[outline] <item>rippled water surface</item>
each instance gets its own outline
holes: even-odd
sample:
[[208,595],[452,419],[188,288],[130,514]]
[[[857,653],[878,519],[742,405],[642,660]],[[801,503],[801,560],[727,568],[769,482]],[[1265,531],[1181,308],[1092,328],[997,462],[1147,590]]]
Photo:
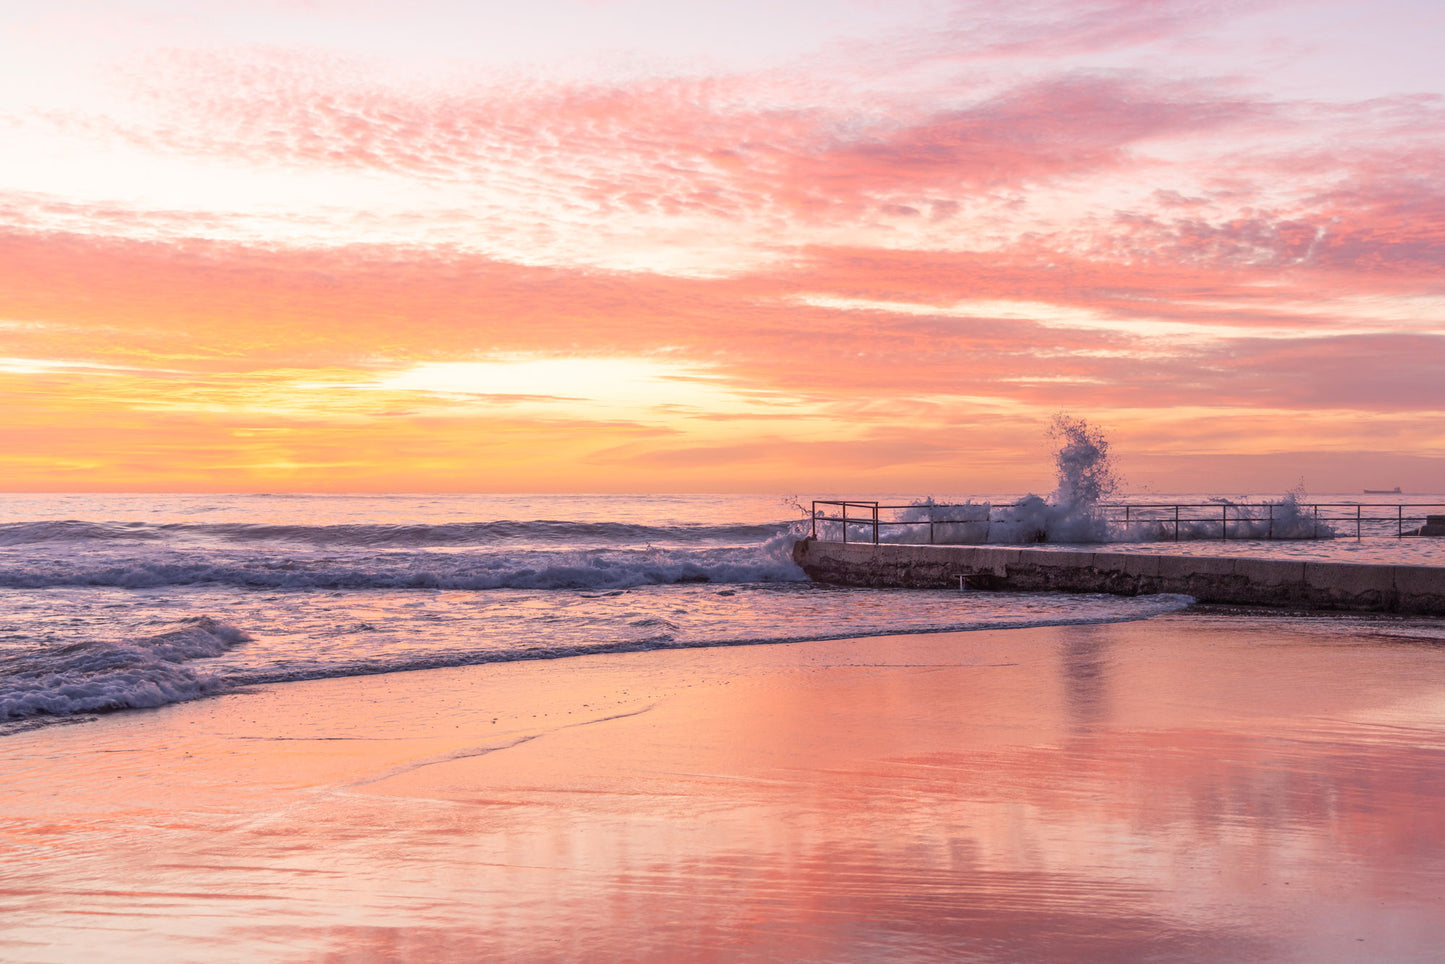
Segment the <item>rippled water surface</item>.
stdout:
[[88,713],[155,706],[224,693],[243,685],[623,650],[676,648],[920,631],[1141,619],[1188,604],[1182,596],[1135,599],[1057,594],[898,593],[815,586],[791,560],[791,546],[803,530],[801,509],[778,497],[720,496],[58,496],[0,497],[0,729]]
[[0,958],[17,961],[120,960],[1082,960],[1433,961],[1445,935],[1445,626],[1440,619],[1253,617],[1196,611],[1139,622],[614,655],[294,683],[77,726],[36,729],[0,740],[7,792],[0,800]]

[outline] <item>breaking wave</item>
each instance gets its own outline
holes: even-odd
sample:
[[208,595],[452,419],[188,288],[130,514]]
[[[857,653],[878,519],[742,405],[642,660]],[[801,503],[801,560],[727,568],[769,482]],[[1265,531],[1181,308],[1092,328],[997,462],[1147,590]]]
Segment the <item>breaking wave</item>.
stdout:
[[760,583],[805,581],[806,577],[791,559],[792,534],[775,526],[769,539],[751,546],[575,549],[510,549],[434,552],[401,550],[334,554],[315,548],[292,552],[214,548],[185,550],[156,546],[138,552],[133,546],[122,552],[104,548],[76,553],[61,549],[43,554],[32,552],[14,562],[0,558],[0,587],[30,589],[69,586],[114,587],[134,589],[207,584],[278,590],[448,589],[459,590],[519,589],[615,589],[686,583]]
[[220,655],[250,637],[232,625],[203,616],[180,620],[167,630],[152,635],[109,641],[81,642],[45,652],[0,657],[0,722],[39,716],[59,716],[161,706],[220,693],[230,687],[226,681],[188,666],[192,661]]

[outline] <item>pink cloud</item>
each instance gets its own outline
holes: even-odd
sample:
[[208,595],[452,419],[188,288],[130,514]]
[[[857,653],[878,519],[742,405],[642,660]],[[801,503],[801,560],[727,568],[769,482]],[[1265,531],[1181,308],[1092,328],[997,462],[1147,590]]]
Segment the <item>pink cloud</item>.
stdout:
[[1440,267],[1445,264],[1445,181],[1424,177],[1404,179],[1354,174],[1286,211],[1244,207],[1229,214],[1209,212],[1179,216],[1169,212],[1177,206],[1166,201],[1159,212],[1119,212],[1105,230],[1095,232],[1090,242],[1094,257],[1154,265],[1201,265],[1222,269],[1233,267],[1261,274],[1310,274],[1314,285],[1340,290],[1428,293],[1442,290]]
[[985,0],[960,0],[953,5],[951,17],[954,28],[947,36],[950,45],[971,52],[1045,57],[1084,52],[1099,52],[1123,47],[1183,39],[1240,14],[1279,5],[1271,0],[1216,0],[1207,3],[1196,0],[1090,0],[1062,4],[1040,0],[1023,0],[1003,7]]
[[616,210],[667,216],[698,212],[723,217],[784,212],[817,218],[873,210],[892,216],[947,213],[959,191],[1028,184],[1118,167],[1142,141],[1257,122],[1277,116],[1277,106],[1219,94],[1205,86],[1118,76],[1065,74],[1021,84],[980,100],[959,89],[939,89],[915,104],[880,95],[839,99],[815,79],[799,92],[807,106],[790,106],[771,76],[644,80],[625,85],[505,83],[459,91],[411,91],[370,82],[332,65],[266,52],[246,58],[176,53],[137,83],[161,120],[152,128],[87,121],[96,136],[116,136],[167,154],[246,159],[249,163],[374,170],[424,181],[491,184],[539,193],[599,217]]

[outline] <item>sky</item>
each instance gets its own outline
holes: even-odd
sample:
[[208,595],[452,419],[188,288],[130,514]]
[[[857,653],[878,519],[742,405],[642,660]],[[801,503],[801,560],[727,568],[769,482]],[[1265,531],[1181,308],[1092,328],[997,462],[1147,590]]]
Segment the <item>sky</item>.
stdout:
[[1102,429],[1130,493],[1445,491],[1445,75],[1438,65],[1445,9],[1431,2],[1307,0],[796,0],[529,0],[527,4],[430,0],[55,0],[0,6],[0,491],[721,492],[979,494],[1049,490],[1053,480],[1047,424],[1062,412]]

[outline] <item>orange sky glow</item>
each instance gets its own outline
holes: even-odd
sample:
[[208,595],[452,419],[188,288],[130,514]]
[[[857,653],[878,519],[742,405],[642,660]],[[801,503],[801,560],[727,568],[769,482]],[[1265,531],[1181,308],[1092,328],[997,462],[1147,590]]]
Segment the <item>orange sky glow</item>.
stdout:
[[1426,2],[1207,0],[700,2],[541,0],[523,7],[430,0],[265,0],[198,7],[170,0],[58,0],[5,18],[0,37],[0,491],[679,491],[997,493],[1051,488],[1046,425],[1061,410],[1104,429],[1131,492],[1445,490],[1445,104],[1437,53],[1445,12]]

